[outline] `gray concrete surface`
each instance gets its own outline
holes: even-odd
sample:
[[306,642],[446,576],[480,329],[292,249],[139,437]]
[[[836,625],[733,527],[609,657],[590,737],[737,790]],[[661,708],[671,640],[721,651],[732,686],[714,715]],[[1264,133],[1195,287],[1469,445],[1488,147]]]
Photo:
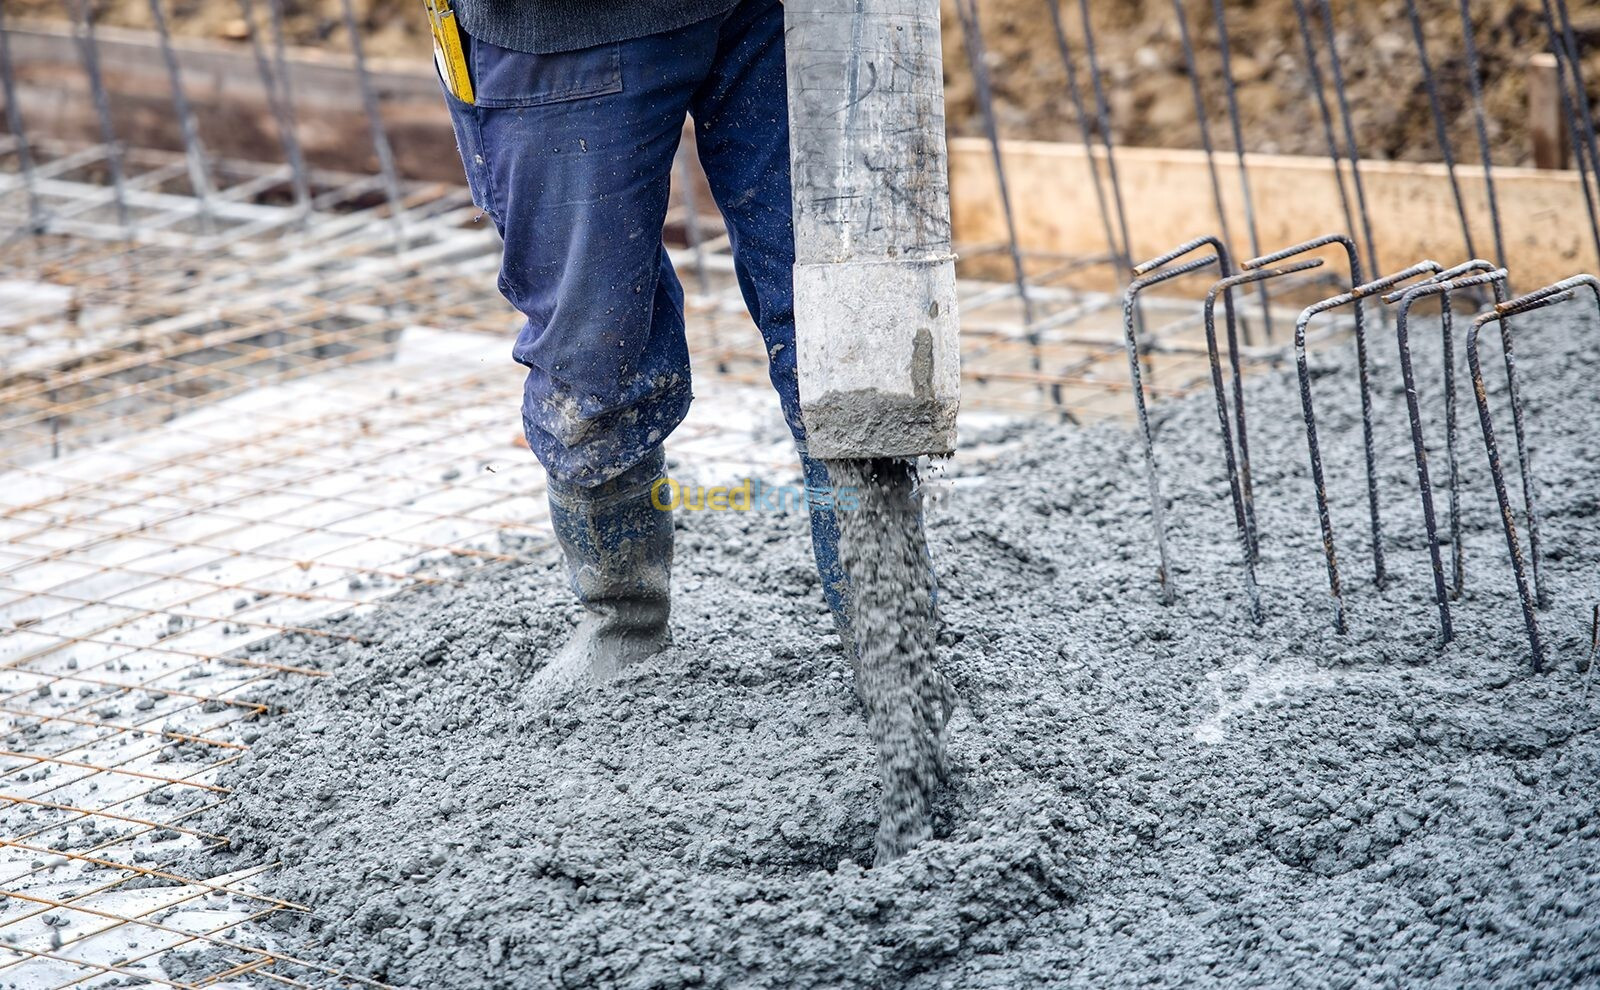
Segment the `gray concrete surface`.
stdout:
[[[1541,489],[1551,606],[1542,616],[1553,658],[1549,674],[1532,675],[1475,423],[1463,425],[1468,576],[1453,646],[1440,654],[1392,336],[1379,336],[1374,375],[1392,583],[1381,593],[1366,578],[1359,429],[1349,349],[1317,360],[1319,412],[1350,603],[1350,634],[1332,632],[1293,376],[1262,375],[1249,387],[1266,624],[1247,621],[1210,396],[1156,410],[1157,445],[1170,497],[1179,602],[1160,607],[1134,442],[1118,428],[1016,430],[993,463],[952,462],[930,524],[944,619],[940,657],[962,699],[947,732],[950,784],[935,804],[935,837],[895,862],[869,871],[878,812],[874,749],[818,592],[800,515],[756,512],[683,515],[676,572],[676,646],[615,682],[553,711],[530,707],[520,686],[558,645],[574,616],[558,564],[481,567],[460,584],[416,588],[377,613],[334,623],[361,644],[285,637],[260,655],[326,668],[328,677],[265,692],[293,713],[272,719],[226,780],[235,797],[193,824],[234,835],[238,849],[196,869],[282,857],[273,892],[314,906],[313,920],[280,913],[283,944],[404,987],[983,987],[1176,985],[1230,987],[1577,987],[1600,981],[1600,821],[1600,697],[1577,671],[1600,590],[1600,325],[1525,319],[1518,350]],[[1422,397],[1431,438],[1443,445],[1438,382],[1430,377]],[[1418,329],[1419,368],[1438,369],[1430,333]]]

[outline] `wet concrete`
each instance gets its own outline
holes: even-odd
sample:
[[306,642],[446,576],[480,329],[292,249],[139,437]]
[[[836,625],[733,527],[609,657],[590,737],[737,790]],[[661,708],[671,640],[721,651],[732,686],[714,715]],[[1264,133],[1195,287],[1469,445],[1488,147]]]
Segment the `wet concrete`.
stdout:
[[901,459],[828,461],[828,474],[834,485],[859,493],[859,507],[839,512],[840,560],[852,584],[853,679],[876,750],[880,785],[880,818],[873,862],[879,866],[907,852],[932,835],[932,802],[944,771],[944,730],[957,700],[937,661],[935,587],[932,564],[925,542],[921,492],[914,463]]
[[[947,733],[949,783],[934,799],[932,839],[872,870],[879,797],[874,744],[814,578],[798,514],[684,513],[676,566],[675,647],[555,711],[529,706],[522,684],[555,651],[574,617],[554,553],[532,566],[484,565],[453,584],[417,587],[378,612],[332,623],[362,643],[290,636],[257,655],[327,669],[328,677],[268,687],[293,713],[272,719],[226,779],[234,798],[190,824],[234,836],[238,851],[190,867],[219,870],[280,858],[271,892],[315,907],[314,919],[279,914],[283,946],[406,987],[877,987],[881,986],[1574,987],[1600,982],[1600,820],[1600,696],[1577,670],[1600,589],[1600,327],[1526,319],[1517,345],[1540,484],[1551,608],[1542,613],[1552,670],[1533,676],[1475,423],[1462,428],[1467,587],[1456,607],[1457,643],[1440,653],[1393,341],[1376,339],[1376,407],[1391,585],[1371,587],[1354,376],[1347,349],[1316,361],[1318,408],[1350,612],[1350,633],[1333,633],[1293,376],[1260,375],[1249,391],[1266,623],[1249,624],[1210,397],[1156,409],[1157,448],[1167,481],[1178,603],[1160,607],[1136,445],[1118,428],[1018,430],[994,464],[952,463],[945,477],[969,476],[930,512],[933,557],[940,573],[941,659],[961,699]],[[1423,382],[1425,421],[1443,464],[1440,388]],[[1419,368],[1438,369],[1429,333],[1417,331]]]

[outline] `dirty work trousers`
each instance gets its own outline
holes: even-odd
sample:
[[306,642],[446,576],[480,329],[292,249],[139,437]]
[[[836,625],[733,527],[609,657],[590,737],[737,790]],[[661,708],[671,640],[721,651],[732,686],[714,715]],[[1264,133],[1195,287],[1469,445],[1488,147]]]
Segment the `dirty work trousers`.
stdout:
[[[780,0],[744,0],[732,10],[669,32],[576,51],[536,56],[463,37],[476,103],[469,106],[446,94],[465,171],[476,202],[495,223],[505,241],[498,289],[526,317],[512,354],[528,370],[521,413],[528,442],[556,483],[588,487],[603,483],[640,464],[685,417],[692,397],[681,285],[661,241],[672,166],[686,116],[693,117],[698,154],[728,229],[738,284],[765,342],[771,378],[812,488],[828,488],[826,469],[807,455],[798,399],[792,292],[793,247],[782,11]],[[813,500],[810,522],[819,571],[836,618],[846,615],[847,581],[837,559],[837,519]]]

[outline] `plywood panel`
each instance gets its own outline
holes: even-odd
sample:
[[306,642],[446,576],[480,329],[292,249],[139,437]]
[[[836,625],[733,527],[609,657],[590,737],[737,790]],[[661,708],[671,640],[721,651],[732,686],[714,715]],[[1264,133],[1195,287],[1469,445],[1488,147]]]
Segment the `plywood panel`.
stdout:
[[[1518,287],[1529,287],[1600,267],[1589,231],[1579,180],[1576,172],[1497,167],[1493,173],[1508,261]],[[1084,149],[1076,145],[1012,140],[1002,150],[1024,249],[1070,254],[1095,254],[1108,250]],[[1380,267],[1392,272],[1427,256],[1450,265],[1468,255],[1445,169],[1440,165],[1364,161],[1361,167]],[[1221,232],[1204,153],[1192,150],[1123,148],[1115,152],[1135,260],[1150,257],[1194,236]],[[1331,232],[1348,230],[1332,165],[1327,159],[1253,154],[1246,157],[1263,251]],[[990,149],[983,139],[959,138],[950,141],[953,230],[959,244],[991,243],[1005,239]],[[1482,169],[1462,166],[1457,168],[1478,256],[1495,259]],[[1241,255],[1250,251],[1237,167],[1231,155],[1218,155],[1217,164],[1232,243]],[[1084,283],[1106,287],[1112,281],[1108,268],[1093,269]],[[1095,156],[1104,177],[1103,151]]]

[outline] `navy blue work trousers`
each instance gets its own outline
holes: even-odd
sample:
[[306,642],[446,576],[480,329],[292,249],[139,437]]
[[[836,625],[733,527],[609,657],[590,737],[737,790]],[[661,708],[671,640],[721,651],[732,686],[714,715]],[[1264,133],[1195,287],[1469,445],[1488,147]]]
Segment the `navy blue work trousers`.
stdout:
[[[498,289],[526,318],[512,355],[528,369],[521,412],[528,443],[557,485],[583,487],[601,484],[639,464],[685,418],[692,396],[681,285],[662,242],[672,167],[686,117],[693,117],[698,154],[729,233],[738,285],[766,345],[770,377],[804,464],[808,487],[828,487],[826,470],[806,454],[796,372],[792,285],[793,247],[782,9],[780,0],[746,0],[725,13],[665,33],[569,52],[530,55],[464,37],[475,105],[447,97],[462,159],[475,201],[495,223],[505,241]],[[811,505],[812,536],[825,592],[838,618],[845,615],[848,585],[837,560],[837,522],[831,510]]]

